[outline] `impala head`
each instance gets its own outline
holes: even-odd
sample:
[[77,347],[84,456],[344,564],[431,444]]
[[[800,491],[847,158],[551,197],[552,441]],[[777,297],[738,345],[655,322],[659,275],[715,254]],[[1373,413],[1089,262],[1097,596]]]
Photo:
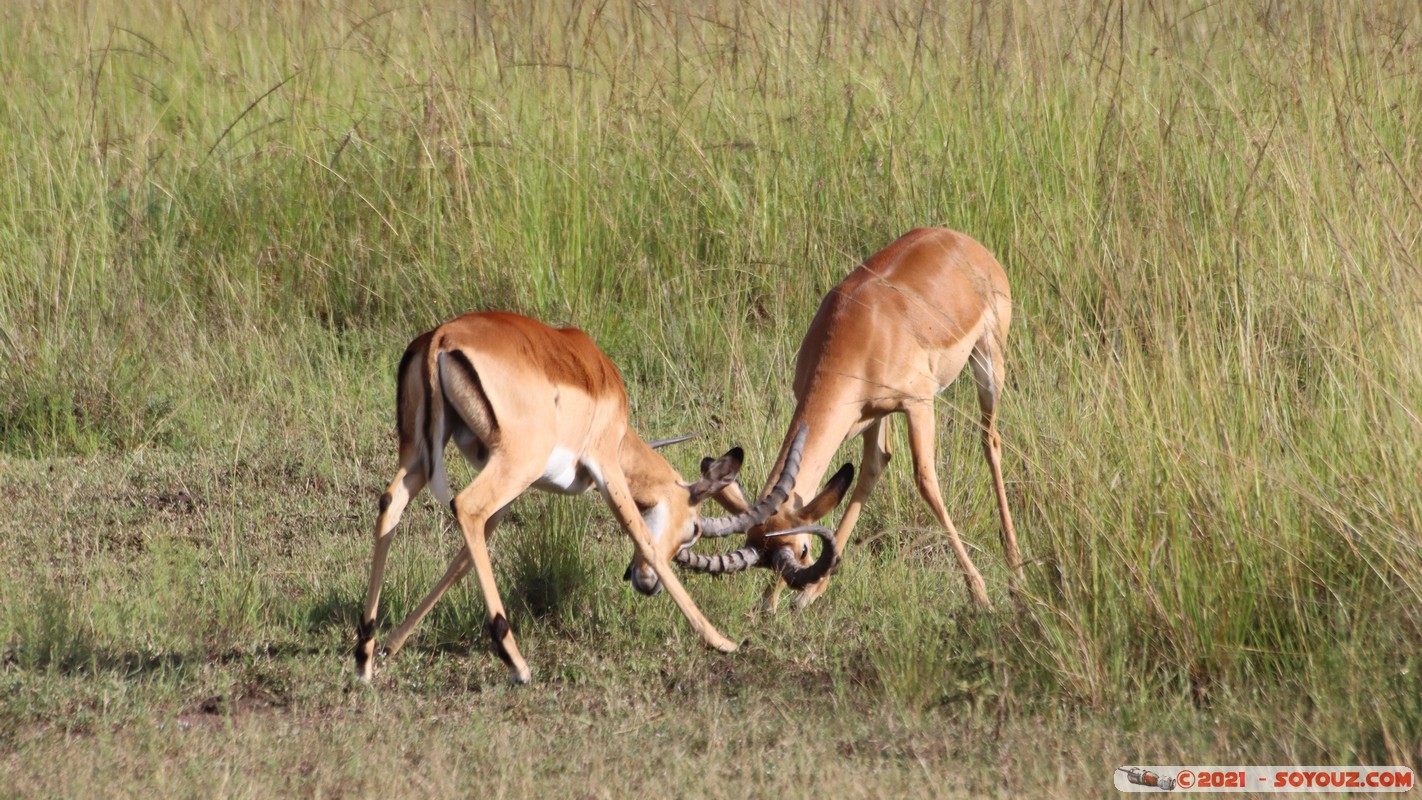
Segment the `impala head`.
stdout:
[[[639,503],[639,509],[652,539],[653,548],[658,558],[668,561],[694,544],[702,534],[703,523],[699,514],[699,504],[735,482],[745,454],[738,446],[715,460],[707,459],[702,463],[702,476],[692,484],[676,480],[676,486],[658,494],[656,501],[650,504]],[[635,554],[624,576],[638,592],[652,597],[663,589],[652,566],[639,556]]]
[[798,589],[815,582],[833,569],[833,564],[817,569],[816,560],[812,558],[812,540],[817,536],[825,541],[825,549],[833,550],[833,535],[827,537],[821,532],[827,530],[816,524],[840,504],[852,485],[855,472],[853,465],[847,463],[842,466],[815,497],[798,509],[792,509],[787,502],[766,520],[748,531],[746,545],[761,550],[763,564],[782,573],[790,587]]
[[[747,503],[737,484],[729,484],[717,494],[718,501],[728,509],[739,512],[725,520],[709,520],[702,526],[702,535],[712,538],[747,532],[747,543],[736,551],[712,556],[699,555],[684,549],[674,558],[678,564],[693,571],[715,574],[727,574],[758,566],[774,569],[794,588],[802,588],[829,574],[839,562],[832,532],[813,523],[827,514],[840,502],[853,480],[853,467],[847,464],[835,475],[820,494],[809,503],[797,509],[791,507],[788,502],[798,469],[809,427],[802,425],[787,452],[781,472],[770,492],[753,507]],[[810,538],[813,534],[824,542],[819,557],[812,561],[810,557]],[[708,458],[703,464],[703,469],[711,464]]]
[[[705,459],[701,466],[701,477],[692,484],[680,483],[679,502],[661,502],[642,510],[643,518],[653,536],[653,546],[658,557],[698,571],[698,565],[705,557],[694,554],[689,550],[702,536],[717,538],[744,532],[766,521],[786,499],[795,480],[808,431],[807,425],[798,431],[771,492],[753,507],[748,507],[730,517],[700,517],[699,504],[733,485],[743,459],[743,451],[736,447],[718,459]],[[641,593],[652,596],[661,590],[661,584],[650,564],[635,555],[624,577]]]
[[[799,509],[792,508],[790,502],[783,502],[766,518],[748,529],[745,546],[731,552],[708,557],[687,553],[677,559],[680,564],[695,571],[717,574],[735,573],[756,566],[765,567],[779,572],[791,588],[802,589],[831,573],[840,560],[834,546],[834,533],[816,523],[827,515],[841,502],[853,482],[854,467],[846,463],[826,484],[820,493]],[[745,506],[744,499],[726,492],[717,498],[733,508]],[[818,557],[812,557],[812,537],[819,537],[823,543]]]

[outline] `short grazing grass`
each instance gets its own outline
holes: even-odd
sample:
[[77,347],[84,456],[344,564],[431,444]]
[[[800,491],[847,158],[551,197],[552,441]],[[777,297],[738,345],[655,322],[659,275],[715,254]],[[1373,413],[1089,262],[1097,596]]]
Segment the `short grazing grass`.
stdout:
[[[1422,763],[1422,510],[1414,469],[1422,450],[1422,281],[1416,255],[1422,223],[1422,14],[1414,3],[817,3],[583,3],[390,6],[283,1],[256,7],[97,0],[0,10],[0,403],[0,482],[10,506],[0,530],[0,771],[22,796],[169,794],[698,796],[1105,795],[1121,763]],[[465,308],[508,308],[588,330],[624,372],[643,434],[702,433],[670,456],[689,475],[703,453],[742,443],[757,484],[784,433],[794,351],[820,297],[861,258],[922,224],[945,224],[981,239],[1006,265],[1016,300],[1003,421],[1010,498],[1029,565],[1023,600],[1008,599],[970,388],[944,392],[939,457],[948,503],[999,603],[991,616],[974,613],[943,541],[896,458],[827,597],[802,614],[754,615],[764,576],[688,582],[706,615],[745,646],[732,657],[706,653],[668,601],[639,599],[618,580],[630,549],[596,499],[526,498],[494,541],[494,565],[536,684],[512,690],[482,641],[483,604],[472,580],[452,591],[370,689],[349,687],[347,649],[366,579],[375,500],[393,467],[392,372],[405,342]],[[397,621],[440,575],[457,539],[427,501],[415,502],[393,552],[381,624]]]

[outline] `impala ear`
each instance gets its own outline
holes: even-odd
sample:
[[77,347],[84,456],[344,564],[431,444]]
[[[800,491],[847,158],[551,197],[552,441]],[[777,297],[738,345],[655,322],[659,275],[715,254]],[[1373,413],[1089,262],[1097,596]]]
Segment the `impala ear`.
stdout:
[[688,487],[691,497],[691,505],[698,505],[706,499],[734,482],[743,462],[744,453],[741,448],[735,447],[719,458],[714,460],[707,458],[702,461],[702,476]]
[[824,517],[840,504],[853,482],[855,468],[850,464],[845,464],[827,483],[822,491],[801,510],[798,515],[803,522],[814,522]]
[[[737,480],[733,480],[718,491],[712,493],[709,498],[713,500],[725,510],[733,514],[740,514],[749,510],[750,504],[745,496],[744,491]],[[704,475],[715,460],[708,456],[702,459],[700,470]]]
[[719,491],[712,494],[710,498],[727,511],[734,515],[749,512],[751,505],[738,481],[734,480]]

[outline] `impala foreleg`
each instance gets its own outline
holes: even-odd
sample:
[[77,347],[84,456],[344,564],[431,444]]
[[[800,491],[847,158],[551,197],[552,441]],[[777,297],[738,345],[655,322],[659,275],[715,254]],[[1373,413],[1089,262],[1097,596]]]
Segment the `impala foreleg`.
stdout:
[[970,592],[977,603],[984,608],[991,608],[982,577],[974,565],[958,533],[948,514],[942,498],[936,473],[935,454],[935,432],[934,415],[931,399],[910,406],[906,409],[911,453],[917,487],[921,495],[948,534],[951,546],[962,570]]
[[367,596],[360,624],[357,631],[357,641],[354,652],[356,674],[359,679],[367,681],[372,677],[375,648],[374,634],[384,570],[389,549],[396,527],[409,500],[422,489],[427,479],[422,466],[417,463],[408,467],[402,467],[379,501],[379,513],[376,521],[371,572]]
[[652,567],[663,586],[692,626],[709,646],[722,652],[734,652],[736,644],[721,634],[701,613],[667,562],[657,555],[652,543],[650,533],[638,511],[623,477],[620,473],[612,472],[600,484],[606,500],[621,525],[629,534],[640,557]]
[[761,598],[759,605],[760,610],[769,613],[773,613],[778,610],[778,606],[782,592],[786,587],[786,583],[783,577],[776,575],[773,580],[767,587]]
[[[886,417],[880,417],[863,432],[864,442],[863,455],[856,484],[849,504],[836,530],[835,543],[836,552],[842,554],[860,515],[863,505],[874,490],[892,454],[888,439],[888,425]],[[814,602],[827,589],[828,577],[805,588],[796,598],[796,608],[802,608]]]

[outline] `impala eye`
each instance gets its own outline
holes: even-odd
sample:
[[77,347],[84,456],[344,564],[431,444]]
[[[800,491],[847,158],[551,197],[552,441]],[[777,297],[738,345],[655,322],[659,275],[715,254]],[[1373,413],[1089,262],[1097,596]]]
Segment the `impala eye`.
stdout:
[[801,557],[802,558],[806,557],[809,552],[809,547],[808,543],[804,543],[806,544],[802,544]]

